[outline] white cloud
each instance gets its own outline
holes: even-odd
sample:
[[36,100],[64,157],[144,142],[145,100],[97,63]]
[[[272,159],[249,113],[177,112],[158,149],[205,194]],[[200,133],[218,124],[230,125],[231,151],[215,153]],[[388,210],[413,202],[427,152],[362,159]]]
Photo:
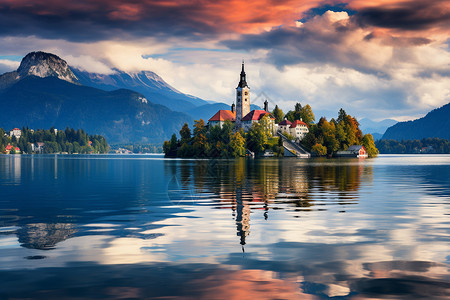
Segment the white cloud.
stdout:
[[19,66],[20,64],[20,62],[11,60],[4,59],[0,59],[0,74],[7,72],[15,71]]

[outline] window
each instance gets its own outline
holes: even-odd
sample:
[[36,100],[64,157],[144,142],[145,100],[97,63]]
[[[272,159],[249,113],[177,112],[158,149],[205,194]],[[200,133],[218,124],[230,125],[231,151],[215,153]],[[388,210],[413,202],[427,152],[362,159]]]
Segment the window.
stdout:
[[238,91],[237,94],[237,96],[241,96],[241,91]]
[[245,96],[249,95],[248,94],[247,90],[245,93]]

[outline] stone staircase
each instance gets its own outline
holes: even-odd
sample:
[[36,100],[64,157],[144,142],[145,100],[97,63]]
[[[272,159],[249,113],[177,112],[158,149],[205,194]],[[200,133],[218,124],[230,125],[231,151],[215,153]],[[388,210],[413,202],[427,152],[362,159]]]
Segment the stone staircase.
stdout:
[[293,157],[310,158],[311,154],[308,152],[300,145],[292,141],[291,141],[284,135],[279,131],[278,130],[277,134],[283,141],[283,146],[285,151],[284,156],[287,157],[291,156]]

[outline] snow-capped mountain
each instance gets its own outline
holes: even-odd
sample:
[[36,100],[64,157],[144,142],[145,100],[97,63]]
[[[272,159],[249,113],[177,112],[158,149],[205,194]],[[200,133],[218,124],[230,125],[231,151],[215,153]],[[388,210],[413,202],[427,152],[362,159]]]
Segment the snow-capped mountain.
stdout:
[[[34,52],[24,57],[18,70],[0,75],[0,106],[6,109],[0,110],[0,128],[10,129],[15,127],[46,128],[55,127],[61,129],[68,127],[81,128],[93,134],[100,134],[107,138],[109,143],[161,143],[166,140],[186,122],[192,125],[193,119],[189,116],[181,112],[175,112],[164,106],[153,103],[144,95],[135,91],[118,87],[106,90],[83,85],[64,60],[50,53]],[[136,79],[130,77],[130,81],[134,83]],[[124,80],[128,79],[124,74]]]
[[74,68],[71,69],[78,78],[78,82],[84,85],[98,88],[109,91],[120,88],[124,88],[136,91],[142,94],[151,102],[163,105],[175,111],[185,112],[198,106],[209,104],[206,101],[196,97],[182,93],[163,80],[160,76],[155,73],[150,71],[130,72],[126,72],[115,69],[113,74],[107,74],[91,73]]

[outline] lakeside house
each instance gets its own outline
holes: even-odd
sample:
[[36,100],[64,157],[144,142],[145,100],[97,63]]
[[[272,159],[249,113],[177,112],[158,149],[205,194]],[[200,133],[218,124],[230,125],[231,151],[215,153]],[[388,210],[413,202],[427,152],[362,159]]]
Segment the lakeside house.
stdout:
[[14,136],[17,140],[20,139],[21,135],[21,130],[18,128],[14,128],[14,129],[10,131],[10,137],[13,137]]
[[296,120],[293,122],[291,122],[285,118],[285,119],[278,124],[278,128],[282,133],[292,135],[296,140],[300,141],[304,138],[309,131],[308,125],[300,119],[301,120]]
[[15,147],[12,145],[8,144],[5,148],[5,150],[6,154],[10,154],[11,150],[14,149],[16,153],[16,154],[20,154],[20,149],[19,147]]
[[358,157],[356,158],[368,157],[367,151],[366,150],[364,146],[360,145],[353,145],[348,148],[348,149],[343,151],[339,151],[336,153],[336,157]]

